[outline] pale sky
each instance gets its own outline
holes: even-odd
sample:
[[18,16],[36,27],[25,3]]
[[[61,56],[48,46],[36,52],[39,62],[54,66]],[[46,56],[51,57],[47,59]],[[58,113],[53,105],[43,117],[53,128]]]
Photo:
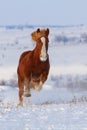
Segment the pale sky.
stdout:
[[0,0],[0,25],[4,25],[21,24],[38,25],[71,25],[86,24],[87,26],[87,0]]

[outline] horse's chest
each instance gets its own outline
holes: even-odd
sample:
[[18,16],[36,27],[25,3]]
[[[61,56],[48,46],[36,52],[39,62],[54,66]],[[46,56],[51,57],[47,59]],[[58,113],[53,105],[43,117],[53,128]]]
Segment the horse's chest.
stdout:
[[39,66],[35,66],[32,70],[32,72],[37,74],[40,75],[42,73],[43,69],[43,67]]
[[43,71],[46,67],[47,66],[43,63],[39,63],[41,64],[37,64],[33,65],[33,68],[32,68],[34,71],[39,72]]

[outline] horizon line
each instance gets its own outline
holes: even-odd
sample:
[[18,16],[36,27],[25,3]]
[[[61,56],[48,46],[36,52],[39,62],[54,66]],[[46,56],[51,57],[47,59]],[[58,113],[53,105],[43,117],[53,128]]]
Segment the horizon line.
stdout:
[[62,25],[52,24],[48,24],[42,25],[44,24],[40,25],[42,24],[39,25],[39,24],[34,25],[36,24],[9,24],[5,25],[0,25],[0,29],[1,27],[4,28],[2,27],[11,28],[22,28],[26,27],[27,28],[40,27],[70,27],[81,26],[85,26],[85,24],[79,24],[73,25],[74,24],[69,25],[71,24],[67,25]]

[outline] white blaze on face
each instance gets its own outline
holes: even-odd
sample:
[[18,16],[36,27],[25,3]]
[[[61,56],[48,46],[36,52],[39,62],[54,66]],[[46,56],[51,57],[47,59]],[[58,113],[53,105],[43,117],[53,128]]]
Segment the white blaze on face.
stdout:
[[42,45],[43,43],[40,56],[40,60],[42,61],[46,61],[47,60],[46,47],[46,42],[45,44],[46,41],[44,37],[41,38]]

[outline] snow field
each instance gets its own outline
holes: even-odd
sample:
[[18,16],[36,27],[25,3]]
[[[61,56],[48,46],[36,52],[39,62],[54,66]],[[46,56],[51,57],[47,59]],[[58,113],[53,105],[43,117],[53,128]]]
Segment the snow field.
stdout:
[[87,59],[87,46],[86,42],[87,40],[86,33],[87,27],[85,26],[78,26],[80,27],[50,28],[50,35],[49,37],[50,41],[49,50],[50,62],[51,66],[49,76],[47,81],[44,85],[42,90],[39,92],[32,90],[31,91],[32,96],[29,98],[24,98],[24,107],[17,107],[18,99],[17,77],[16,73],[18,62],[19,57],[22,52],[31,49],[33,49],[35,45],[30,38],[30,33],[36,28],[24,28],[23,30],[17,29],[12,29],[0,28],[0,130],[20,130],[18,129],[25,130],[87,130]]

